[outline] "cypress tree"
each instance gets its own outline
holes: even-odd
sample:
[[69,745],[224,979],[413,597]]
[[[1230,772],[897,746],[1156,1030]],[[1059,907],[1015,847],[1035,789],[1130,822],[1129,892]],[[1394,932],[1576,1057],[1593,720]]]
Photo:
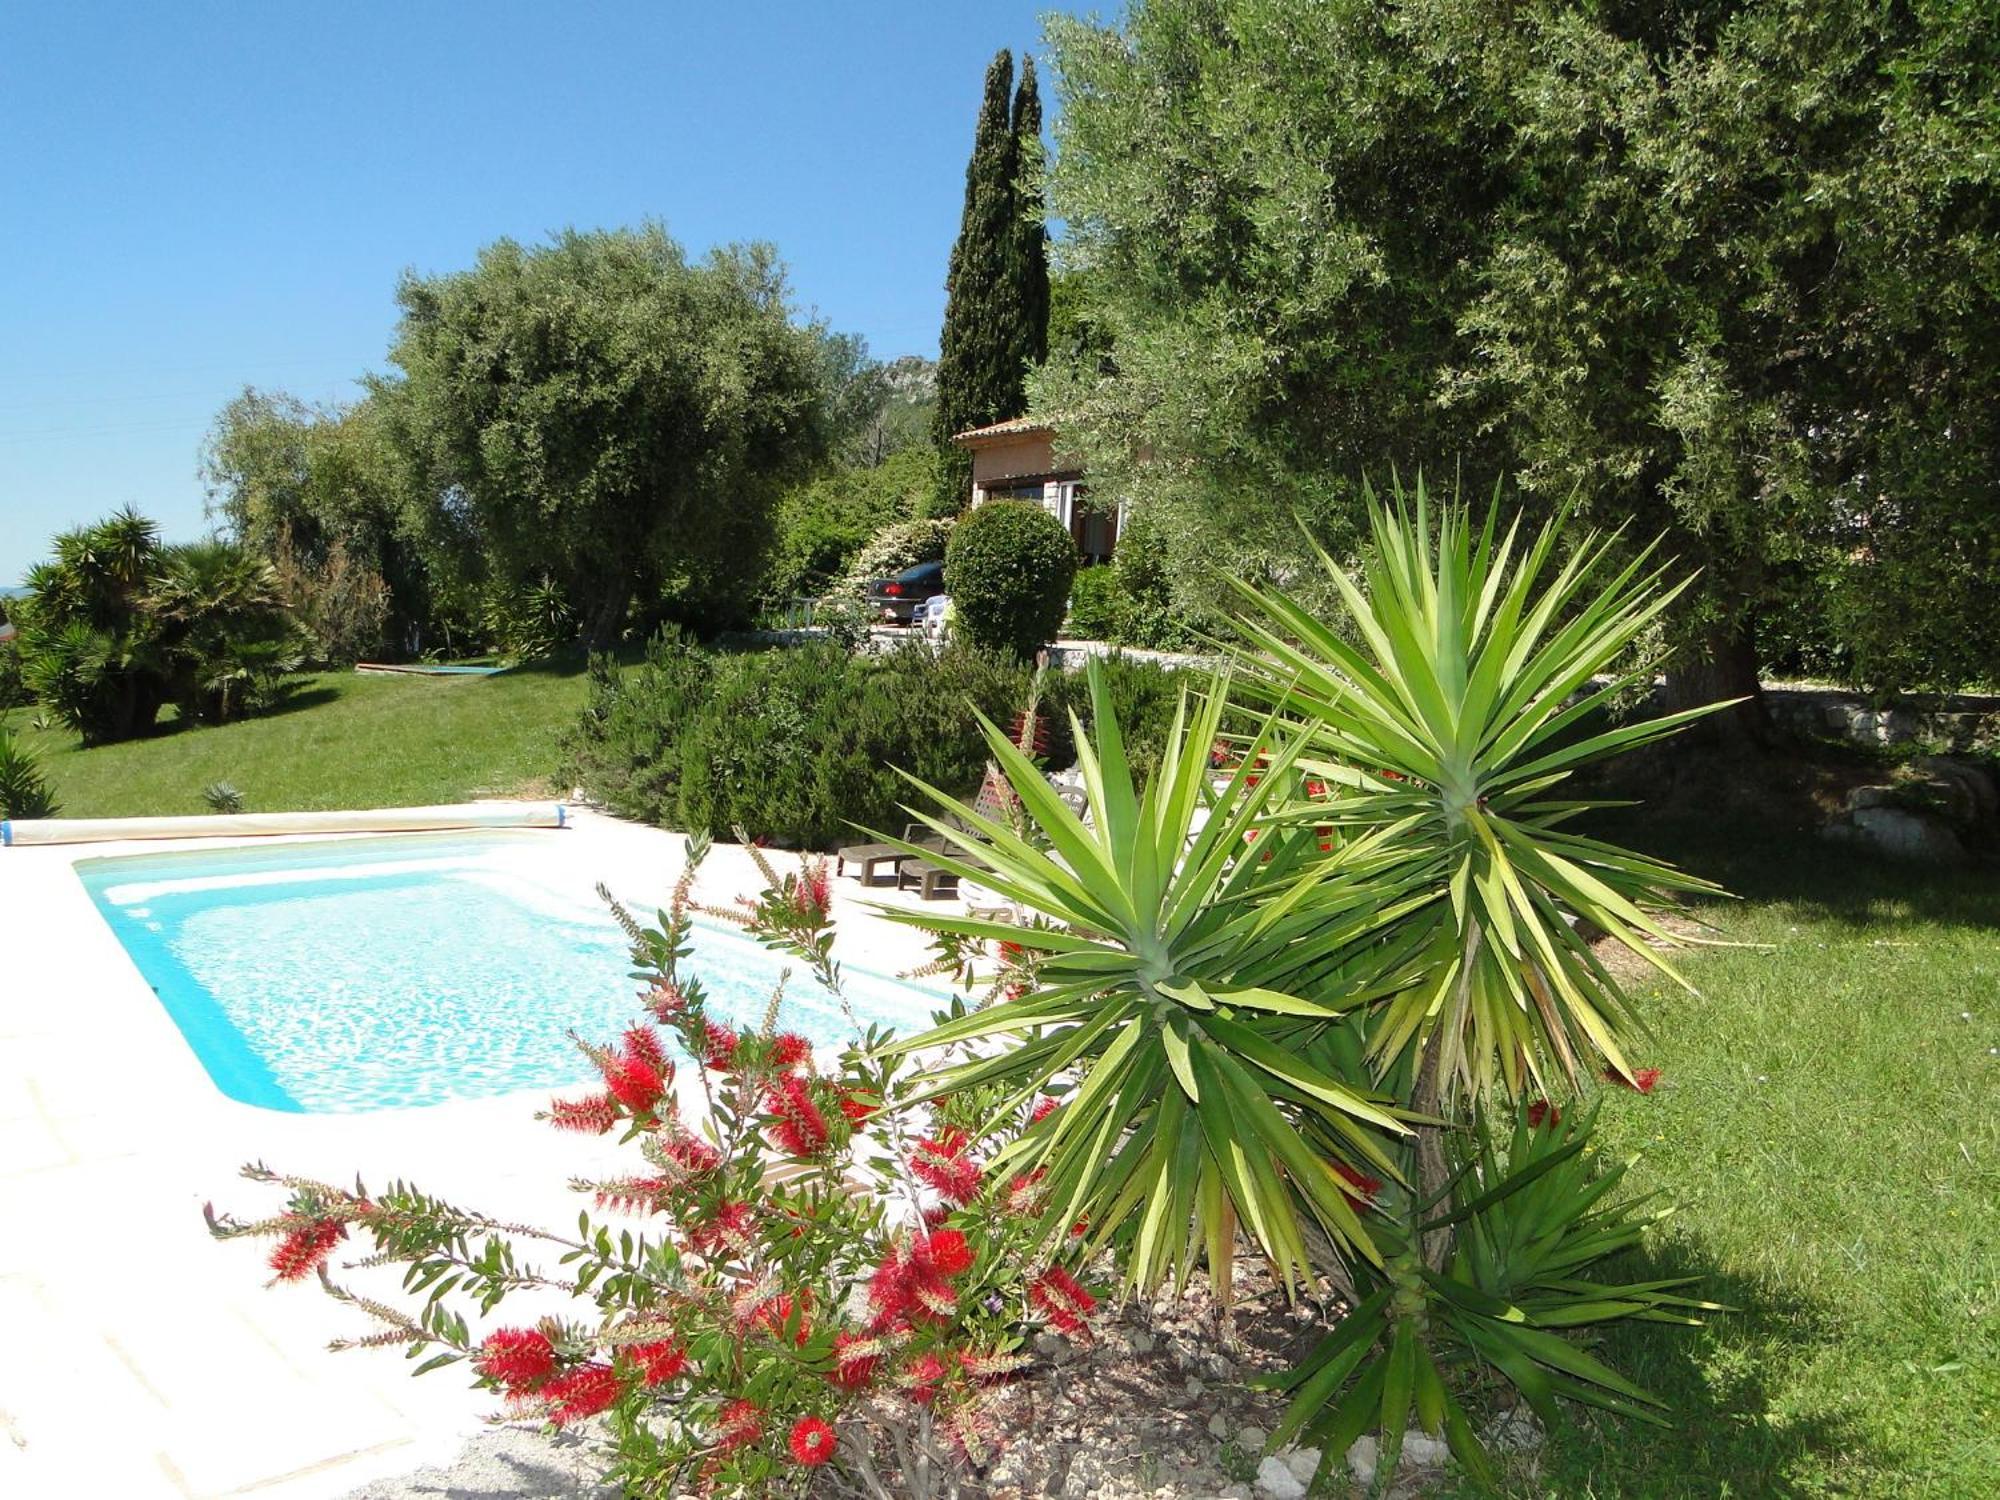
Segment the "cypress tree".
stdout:
[[990,63],[967,176],[961,229],[949,262],[946,311],[940,342],[933,438],[941,454],[939,489],[930,513],[954,515],[968,498],[970,459],[949,440],[957,432],[1017,415],[1024,397],[1016,329],[1020,321],[1019,280],[1014,272],[1018,156],[1008,98],[1013,76],[1011,52],[1003,48]]
[[1042,112],[1033,58],[1024,56],[1011,116],[1016,159],[1013,264],[1020,313],[1015,325],[1014,366],[1017,371],[1043,363],[1047,355],[1050,296],[1046,211],[1042,181]]

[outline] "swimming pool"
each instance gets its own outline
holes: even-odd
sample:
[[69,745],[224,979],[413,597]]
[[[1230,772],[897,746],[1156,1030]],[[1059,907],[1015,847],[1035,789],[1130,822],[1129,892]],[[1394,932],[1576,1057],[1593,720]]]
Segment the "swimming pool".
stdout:
[[[590,1067],[565,1034],[608,1042],[638,1013],[625,938],[581,877],[566,877],[548,856],[557,832],[402,835],[84,860],[74,866],[87,892],[222,1093],[241,1102],[279,1110],[332,1113],[427,1105],[539,1087],[564,1088],[590,1076]],[[687,971],[707,989],[712,1014],[756,1027],[787,967],[782,1024],[825,1046],[849,1041],[853,1028],[831,995],[804,975],[800,965],[724,925],[698,921]],[[861,1024],[908,1030],[927,1021],[939,995],[844,965],[847,993]]]

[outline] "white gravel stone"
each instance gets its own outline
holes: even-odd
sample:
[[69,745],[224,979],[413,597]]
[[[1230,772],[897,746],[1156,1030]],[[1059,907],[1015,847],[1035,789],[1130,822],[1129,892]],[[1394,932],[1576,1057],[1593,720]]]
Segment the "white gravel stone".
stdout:
[[1231,1425],[1229,1417],[1223,1412],[1216,1412],[1209,1417],[1207,1424],[1207,1429],[1211,1435],[1219,1439],[1227,1438],[1229,1434]]
[[1237,1443],[1245,1452],[1254,1453],[1261,1451],[1267,1439],[1267,1434],[1262,1428],[1254,1425],[1246,1425],[1237,1433]]
[[1348,1452],[1347,1459],[1348,1466],[1357,1483],[1365,1486],[1373,1482],[1377,1466],[1378,1447],[1376,1438],[1371,1433],[1358,1438]]
[[1497,1451],[1527,1451],[1538,1447],[1544,1442],[1544,1434],[1539,1422],[1526,1406],[1518,1406],[1496,1416],[1483,1431],[1482,1440],[1486,1446]]
[[1318,1469],[1322,1454],[1318,1448],[1301,1447],[1290,1450],[1284,1456],[1288,1467],[1293,1475],[1303,1483],[1309,1483]]
[[1277,1500],[1302,1500],[1306,1492],[1306,1485],[1294,1475],[1282,1459],[1274,1455],[1263,1460],[1258,1469],[1256,1484],[1258,1491]]
[[1441,1467],[1449,1461],[1449,1446],[1445,1441],[1416,1430],[1410,1430],[1405,1434],[1402,1460],[1404,1465],[1420,1467]]
[[1199,1399],[1205,1394],[1206,1388],[1205,1384],[1199,1378],[1191,1378],[1186,1382],[1185,1393],[1189,1399]]

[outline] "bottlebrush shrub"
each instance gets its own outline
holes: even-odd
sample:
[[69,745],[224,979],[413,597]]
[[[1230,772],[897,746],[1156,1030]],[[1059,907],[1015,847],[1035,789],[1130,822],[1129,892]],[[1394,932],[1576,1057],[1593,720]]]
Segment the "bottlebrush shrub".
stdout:
[[[1079,1238],[1041,1222],[1050,1209],[1037,1178],[989,1173],[992,1152],[1048,1124],[1048,1105],[1024,1105],[997,1131],[988,1125],[993,1098],[944,1099],[921,1115],[905,1107],[925,1082],[871,1056],[883,1037],[869,1033],[824,1072],[806,1039],[780,1029],[778,997],[760,1030],[740,1028],[712,1013],[698,977],[686,971],[697,841],[668,906],[649,927],[612,903],[632,942],[645,1012],[616,1041],[580,1043],[599,1079],[590,1091],[553,1102],[544,1116],[555,1129],[620,1136],[640,1158],[630,1173],[572,1184],[595,1201],[570,1233],[504,1222],[398,1182],[377,1193],[246,1167],[245,1176],[289,1191],[283,1212],[254,1222],[208,1212],[217,1238],[269,1237],[274,1280],[317,1278],[328,1293],[371,1317],[375,1330],[335,1347],[404,1346],[423,1372],[462,1362],[511,1416],[565,1426],[602,1416],[609,1443],[604,1477],[634,1493],[797,1494],[821,1466],[836,1466],[855,1491],[875,1496],[939,1493],[994,1449],[1007,1385],[1034,1363],[1027,1341],[1042,1327],[1083,1339],[1096,1302],[1069,1265]],[[733,915],[762,940],[793,953],[843,1002],[822,862],[807,862],[796,875],[766,870],[767,890]],[[401,1267],[405,1306],[348,1287],[336,1272]],[[565,1313],[512,1320],[494,1316],[512,1295],[568,1298]]]

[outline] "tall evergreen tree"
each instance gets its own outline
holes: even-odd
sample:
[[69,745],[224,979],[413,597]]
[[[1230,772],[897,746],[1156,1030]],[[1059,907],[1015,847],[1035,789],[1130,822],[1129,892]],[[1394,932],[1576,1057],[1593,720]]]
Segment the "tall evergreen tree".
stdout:
[[1020,314],[1014,326],[1015,369],[1042,364],[1047,357],[1050,308],[1050,285],[1045,201],[1043,185],[1042,111],[1033,57],[1024,57],[1013,104],[1012,130],[1016,159],[1012,271],[1018,290]]
[[969,458],[950,442],[954,433],[1017,415],[1025,405],[1020,279],[1017,274],[1017,185],[1019,154],[1008,100],[1014,72],[1011,53],[1003,48],[990,63],[967,176],[961,229],[949,262],[946,312],[941,335],[933,434],[941,455],[939,488],[930,513],[950,515],[962,507],[969,492]]

